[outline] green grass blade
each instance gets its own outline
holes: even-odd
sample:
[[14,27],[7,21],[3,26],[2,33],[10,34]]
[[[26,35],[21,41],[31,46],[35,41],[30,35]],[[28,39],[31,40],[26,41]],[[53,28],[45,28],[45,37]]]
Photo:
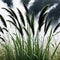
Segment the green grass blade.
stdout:
[[31,28],[34,36],[35,31],[34,30],[34,14],[32,14],[31,21]]
[[60,44],[60,42],[59,42],[54,51],[52,55],[51,54],[51,58],[52,60]]

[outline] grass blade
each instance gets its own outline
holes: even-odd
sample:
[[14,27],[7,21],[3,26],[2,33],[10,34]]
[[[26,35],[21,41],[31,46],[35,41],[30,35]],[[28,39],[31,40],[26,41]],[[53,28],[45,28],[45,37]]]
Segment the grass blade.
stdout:
[[29,15],[30,14],[26,13],[26,18],[29,25],[31,28],[31,23],[30,20]]
[[1,28],[4,30],[7,32],[9,31],[5,28]]
[[13,16],[13,14],[10,10],[6,8],[1,8],[3,9],[7,11],[7,12]]
[[5,43],[5,41],[1,36],[0,39],[2,39],[2,41],[4,41]]
[[4,26],[7,27],[5,20],[1,14],[0,17],[0,18]]
[[54,30],[53,33],[55,32],[60,25],[60,23],[58,24],[57,25]]
[[25,27],[24,29],[26,33],[28,37],[29,35],[29,34],[27,30],[26,29]]
[[28,13],[28,10],[25,4],[23,2],[23,5],[27,13]]
[[31,23],[31,28],[34,36],[35,31],[34,33],[34,14],[32,14]]
[[0,26],[0,32],[4,33],[2,28]]
[[40,31],[41,28],[43,24],[45,16],[48,14],[44,12],[48,11],[47,10],[49,6],[47,4],[41,11],[39,18],[38,24],[39,24],[38,30]]
[[51,57],[52,60],[60,44],[60,42],[59,42],[54,51]]
[[13,15],[12,15],[17,21],[18,19],[18,18],[15,12],[11,9],[9,10],[11,11]]
[[17,8],[19,15],[24,26],[25,26],[25,23],[24,18],[20,10]]
[[9,20],[6,20],[9,22],[13,24],[17,29],[20,33],[23,38],[23,32],[21,27],[21,25],[19,29],[16,24],[13,22]]
[[16,25],[16,22],[14,18],[15,17],[13,17],[10,15],[8,15],[13,21]]
[[48,30],[50,25],[51,25],[52,19],[51,19],[47,25],[45,29],[45,34],[44,34],[45,36]]
[[48,13],[44,14],[41,14],[39,17],[38,25],[39,24],[38,30],[40,31],[43,24],[44,24],[44,20],[47,14]]

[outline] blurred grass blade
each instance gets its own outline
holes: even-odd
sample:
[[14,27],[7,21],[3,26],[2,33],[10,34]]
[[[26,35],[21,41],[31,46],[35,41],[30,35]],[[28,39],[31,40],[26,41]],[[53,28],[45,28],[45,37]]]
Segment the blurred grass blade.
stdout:
[[[13,16],[17,21],[20,28],[20,24],[17,16],[15,12],[10,8],[9,9],[9,10],[5,8],[1,8],[4,9],[12,15],[10,16]],[[16,23],[15,20],[14,22]]]
[[7,32],[9,31],[5,28],[1,28],[4,30]]
[[2,28],[0,26],[0,32],[4,33]]
[[11,11],[13,15],[12,15],[17,21],[18,19],[18,18],[15,12],[11,9],[9,10]]
[[34,16],[32,15],[31,21],[29,15],[30,14],[26,13],[26,18],[29,25],[32,31],[32,32],[34,36]]
[[17,16],[15,12],[11,9],[10,10],[13,14],[13,18],[14,16],[17,21],[19,26],[19,28],[20,32],[23,37],[23,33],[22,28],[19,21]]
[[38,30],[40,31],[42,26],[44,23],[43,24],[44,21],[45,16],[46,18],[47,13],[45,13],[47,10],[49,6],[47,4],[41,11],[39,18],[38,25],[39,23]]
[[34,14],[32,14],[31,21],[31,28],[34,36],[35,31],[34,33]]
[[9,20],[6,20],[9,22],[13,24],[17,29],[18,31],[18,29],[17,25],[13,22]]
[[13,16],[13,14],[10,10],[6,8],[1,8],[3,9],[7,11],[7,12]]
[[40,31],[42,26],[44,23],[44,19],[46,15],[45,13],[43,16],[39,17],[38,25],[39,23],[38,30]]
[[29,25],[31,28],[31,23],[30,20],[29,15],[30,14],[26,13],[26,18]]
[[45,34],[44,34],[45,36],[48,30],[50,25],[51,25],[52,21],[52,20],[51,18],[47,25],[45,29]]
[[19,15],[24,26],[25,26],[25,23],[24,18],[20,10],[17,8]]
[[29,35],[29,34],[27,30],[26,29],[25,27],[24,29],[26,33],[28,37]]
[[53,33],[58,29],[59,26],[60,28],[60,23],[58,24],[57,25],[54,30]]
[[2,39],[2,41],[4,41],[5,43],[5,41],[1,36],[0,39]]
[[5,20],[1,14],[0,17],[0,18],[4,26],[7,27]]
[[23,38],[23,32],[21,27],[21,25],[19,29],[16,24],[13,22],[9,20],[6,20],[9,22],[13,24],[17,29],[20,33]]
[[49,7],[49,5],[46,5],[46,7],[45,5],[41,11],[40,16],[44,16],[43,15],[47,10]]
[[23,5],[27,13],[28,13],[28,10],[25,4],[23,2]]
[[45,31],[47,26],[48,21],[47,17],[45,21],[44,31]]
[[59,42],[54,51],[52,55],[51,54],[51,58],[52,60],[60,44],[60,42]]
[[44,20],[47,14],[48,13],[43,14],[45,13],[41,14],[40,13],[38,24],[39,24],[38,29],[40,31],[43,24],[44,24]]
[[23,31],[21,25],[19,29],[22,36],[23,38]]
[[34,14],[32,14],[31,20],[31,24],[34,25]]
[[13,17],[10,15],[8,15],[13,21],[16,25],[17,24],[14,18],[15,17]]
[[16,59],[18,59],[18,52],[16,42],[13,36],[10,34],[11,36],[12,41],[13,40],[14,47],[16,56]]
[[46,47],[44,51],[43,56],[44,56],[47,50],[47,48],[49,48],[50,43],[52,39],[52,35],[51,37],[52,33],[52,28],[50,32],[50,33],[47,44],[46,43]]

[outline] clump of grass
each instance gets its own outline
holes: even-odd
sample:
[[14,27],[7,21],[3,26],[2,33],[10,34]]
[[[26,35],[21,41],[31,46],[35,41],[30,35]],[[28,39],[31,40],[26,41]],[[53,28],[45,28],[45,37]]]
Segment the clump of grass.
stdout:
[[[17,8],[20,19],[21,17],[21,21],[23,25],[24,26],[21,25],[18,18],[16,14],[13,10],[9,8],[10,9],[3,8],[1,8],[5,10],[10,13],[9,14],[8,16],[12,19],[12,21],[10,20],[6,20],[9,22],[13,24],[17,30],[18,30],[19,34],[15,33],[14,32],[15,38],[10,34],[11,39],[13,42],[12,46],[10,42],[10,44],[7,44],[5,39],[2,37],[0,37],[0,40],[1,38],[4,42],[5,43],[0,43],[2,47],[3,48],[1,52],[3,53],[1,53],[2,55],[0,57],[2,58],[0,60],[54,60],[55,56],[56,56],[56,52],[60,44],[60,41],[52,53],[52,51],[49,50],[51,50],[50,46],[51,44],[50,43],[52,39],[53,35],[52,35],[56,30],[59,26],[60,24],[60,23],[55,27],[54,32],[51,28],[50,34],[47,40],[46,46],[44,46],[44,41],[45,39],[44,38],[47,33],[47,32],[52,21],[51,19],[48,23],[47,20],[47,14],[49,13],[45,13],[46,11],[49,7],[47,4],[41,11],[38,22],[38,27],[36,35],[36,37],[34,37],[35,35],[34,23],[35,19],[34,21],[34,16],[32,13],[32,17],[30,17],[29,12],[27,8],[23,2],[24,7],[26,11],[26,16],[25,14],[26,18],[27,24],[28,25],[26,29],[25,25],[26,27],[25,23],[26,25],[24,18],[24,17],[19,9]],[[43,24],[45,24],[44,28],[44,32],[43,43],[40,44],[38,37],[39,35],[40,30],[41,32],[41,26],[42,28]],[[4,31],[2,30],[5,30],[9,33],[10,32],[6,29],[8,28],[6,23],[4,19],[4,16],[3,18],[1,14],[0,17],[5,27],[4,28],[4,29],[1,27],[0,30],[3,34]],[[24,29],[27,35],[27,39],[25,41],[24,37],[24,33],[23,31]],[[58,59],[56,58],[56,60],[60,60]],[[30,36],[33,35],[32,37]],[[45,19],[45,23],[44,21]]]

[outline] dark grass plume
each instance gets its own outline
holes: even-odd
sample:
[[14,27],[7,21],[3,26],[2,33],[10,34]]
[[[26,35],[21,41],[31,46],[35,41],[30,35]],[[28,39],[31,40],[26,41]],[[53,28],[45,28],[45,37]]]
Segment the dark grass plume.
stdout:
[[46,16],[46,13],[45,13],[47,10],[49,6],[48,5],[46,6],[42,9],[40,14],[38,23],[39,25],[38,30],[40,31],[43,24],[44,24],[44,20]]
[[59,26],[60,28],[60,23],[58,23],[53,32],[55,32],[58,28]]
[[0,18],[4,26],[7,27],[7,25],[3,16],[1,15],[0,14]]
[[25,23],[24,18],[20,10],[17,8],[19,15],[24,26],[25,26]]
[[[44,31],[45,31],[45,35],[44,33],[45,36],[52,22],[52,19],[50,19],[50,22],[49,20],[48,25],[47,23]],[[46,20],[46,22],[47,22],[47,21]]]
[[14,16],[13,18],[11,15],[8,15],[13,21],[17,26],[16,20],[15,22]]
[[20,33],[22,36],[23,38],[23,33],[21,25],[19,28],[14,22],[13,22],[9,20],[6,20],[9,22],[13,24]]
[[2,28],[0,26],[0,32],[4,33]]

